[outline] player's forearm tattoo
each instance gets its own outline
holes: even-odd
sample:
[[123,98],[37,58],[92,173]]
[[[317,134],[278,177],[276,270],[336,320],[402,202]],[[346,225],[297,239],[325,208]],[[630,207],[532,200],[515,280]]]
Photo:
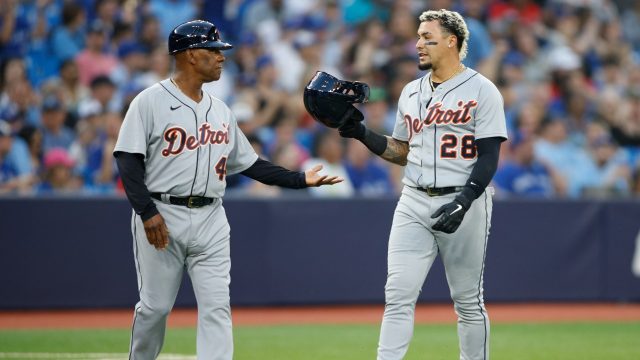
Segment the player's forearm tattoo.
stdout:
[[407,164],[407,158],[409,150],[409,146],[408,142],[400,141],[390,137],[386,136],[387,140],[387,146],[383,154],[379,155],[384,159],[390,162],[403,166]]

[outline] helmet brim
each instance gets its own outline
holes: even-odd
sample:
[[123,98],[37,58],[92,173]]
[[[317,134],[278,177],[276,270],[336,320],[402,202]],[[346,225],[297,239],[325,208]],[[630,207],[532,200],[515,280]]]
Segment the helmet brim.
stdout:
[[202,48],[209,49],[228,50],[233,48],[233,45],[230,44],[222,41],[206,41],[208,42],[196,43],[198,44],[193,44],[183,49],[178,49],[171,52],[169,53],[172,55],[184,50],[191,49],[195,49]]

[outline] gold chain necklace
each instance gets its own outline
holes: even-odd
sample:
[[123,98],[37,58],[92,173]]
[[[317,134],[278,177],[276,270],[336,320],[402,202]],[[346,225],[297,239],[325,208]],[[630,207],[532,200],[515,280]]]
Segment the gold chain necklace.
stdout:
[[[446,79],[439,83],[441,84],[449,80],[453,77],[461,72],[465,69],[465,67],[461,62],[460,64],[454,73],[452,74]],[[435,88],[433,84],[432,77],[429,78],[431,89],[433,91],[435,91]]]

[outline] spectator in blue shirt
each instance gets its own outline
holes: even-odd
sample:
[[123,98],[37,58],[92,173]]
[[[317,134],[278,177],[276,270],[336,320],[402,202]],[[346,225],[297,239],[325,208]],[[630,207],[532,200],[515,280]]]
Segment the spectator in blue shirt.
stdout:
[[194,1],[186,0],[150,0],[148,4],[150,13],[158,19],[160,24],[162,38],[166,38],[177,25],[196,18],[199,10]]
[[579,197],[585,188],[596,184],[597,180],[594,176],[595,168],[595,164],[584,148],[572,142],[568,138],[567,125],[562,119],[556,118],[552,118],[542,124],[541,137],[535,141],[534,150],[536,159],[548,165],[553,171],[557,171],[564,178],[567,183],[567,195],[571,197]]
[[531,136],[524,136],[517,133],[510,141],[510,148],[512,151],[512,157],[504,162],[495,175],[493,181],[500,196],[509,197],[526,197],[549,198],[563,194],[565,185],[561,177],[534,157],[534,138]]
[[356,193],[362,196],[376,196],[393,194],[393,188],[388,169],[378,162],[377,159],[371,156],[371,152],[361,143],[357,141],[350,140],[347,145],[347,151],[345,165],[346,171]]
[[28,192],[34,180],[27,146],[22,140],[13,136],[11,126],[6,122],[0,119],[0,194],[14,192]]
[[62,26],[58,27],[52,31],[51,38],[52,55],[59,64],[68,59],[72,59],[84,48],[85,34],[84,27],[86,20],[86,16],[83,8],[74,2],[70,2],[65,4],[62,10]]
[[[592,177],[596,179],[596,183],[584,189],[583,195],[587,196],[604,197],[627,196],[631,193],[632,175],[632,171],[629,165],[627,153],[621,150],[609,134],[604,126],[594,123],[591,127],[601,127],[600,134],[589,140],[588,148],[595,165]],[[597,131],[591,130],[589,134]]]
[[482,22],[483,12],[485,7],[482,2],[467,0],[462,2],[463,11],[469,32],[468,50],[466,58],[464,60],[464,64],[469,67],[476,69],[485,59],[489,57],[494,50],[493,41],[486,27]]
[[45,153],[54,148],[62,148],[68,151],[75,138],[75,133],[64,125],[66,119],[67,113],[61,101],[54,96],[50,96],[44,99],[42,107],[42,117],[43,143],[43,150]]
[[47,36],[50,27],[57,25],[59,17],[59,2],[54,0],[27,1],[5,0],[0,2],[0,62],[15,57],[27,60],[29,76],[32,84],[36,86],[44,79],[53,74],[57,66],[48,59],[48,52]]

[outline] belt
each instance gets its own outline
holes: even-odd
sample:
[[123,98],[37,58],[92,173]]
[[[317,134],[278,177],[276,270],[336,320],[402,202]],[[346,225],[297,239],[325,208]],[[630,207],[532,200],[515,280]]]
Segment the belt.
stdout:
[[457,192],[462,191],[463,187],[459,186],[453,186],[449,187],[433,188],[428,188],[414,187],[415,189],[425,193],[429,196],[441,196]]
[[197,196],[179,197],[161,193],[151,193],[151,197],[153,198],[169,204],[185,206],[189,208],[199,208],[208,205],[212,204],[217,198],[212,198]]

